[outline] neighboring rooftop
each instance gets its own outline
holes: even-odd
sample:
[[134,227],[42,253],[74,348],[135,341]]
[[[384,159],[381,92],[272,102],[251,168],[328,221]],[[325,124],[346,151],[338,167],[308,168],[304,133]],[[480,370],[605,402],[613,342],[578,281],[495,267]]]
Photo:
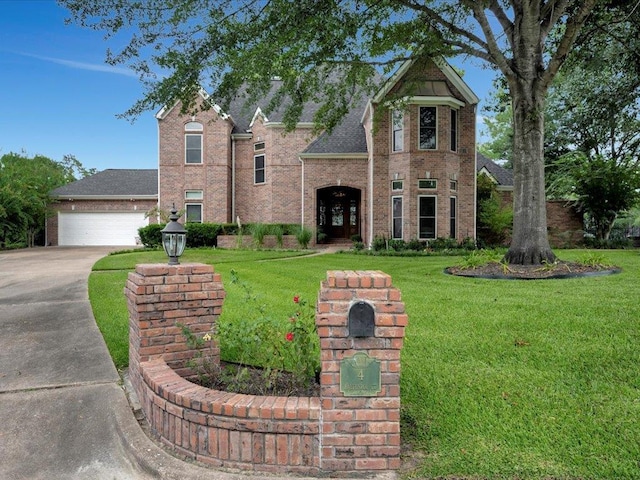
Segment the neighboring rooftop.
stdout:
[[513,171],[505,168],[480,153],[477,153],[477,172],[486,174],[501,187],[513,187]]
[[158,169],[107,169],[95,174],[57,188],[50,192],[51,197],[66,198],[93,197],[123,197],[134,198],[147,197],[156,198],[158,194]]

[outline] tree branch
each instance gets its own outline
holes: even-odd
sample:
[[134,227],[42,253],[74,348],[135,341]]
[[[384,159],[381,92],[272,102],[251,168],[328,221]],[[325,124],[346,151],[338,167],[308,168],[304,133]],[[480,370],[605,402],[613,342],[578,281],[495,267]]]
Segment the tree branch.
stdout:
[[[433,9],[421,4],[418,4],[411,0],[398,0],[398,3],[410,9],[424,13],[429,19],[434,21],[449,30],[453,33],[464,37],[476,44],[481,48],[487,49],[487,43],[479,37],[468,31],[459,27],[445,18]],[[449,40],[443,39],[444,42],[449,43]],[[462,3],[467,4],[464,0]]]
[[577,11],[567,22],[565,31],[547,67],[541,77],[541,84],[546,88],[548,87],[564,62],[582,27],[598,0],[585,0]]
[[[511,77],[515,75],[509,63],[509,61],[500,48],[494,35],[482,5],[475,1],[469,0],[463,0],[464,4],[471,8],[474,17],[480,26],[486,39],[485,47],[492,63],[497,66],[506,77]],[[496,4],[499,9],[500,7]]]

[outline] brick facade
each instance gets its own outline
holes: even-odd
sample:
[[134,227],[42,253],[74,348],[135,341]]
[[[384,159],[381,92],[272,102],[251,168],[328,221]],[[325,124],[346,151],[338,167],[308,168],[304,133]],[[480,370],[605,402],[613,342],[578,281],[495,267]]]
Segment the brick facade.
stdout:
[[[274,473],[322,474],[340,472],[380,472],[399,469],[400,463],[400,355],[407,318],[399,291],[393,287],[389,276],[381,272],[328,272],[319,294],[316,315],[321,351],[320,397],[253,396],[207,389],[182,378],[193,373],[184,364],[200,351],[189,345],[176,323],[188,325],[193,332],[200,334],[214,330],[225,295],[220,279],[211,266],[198,264],[174,265],[138,265],[135,272],[129,274],[125,289],[130,317],[130,377],[152,431],[167,446],[183,456],[211,465]],[[360,352],[379,362],[379,392],[356,396],[341,392],[340,364]],[[371,337],[350,336],[348,316],[353,302],[366,302],[374,311]],[[212,341],[209,347],[212,361],[219,360],[219,350]]]
[[[392,196],[403,196],[403,240],[419,237],[419,196],[437,196],[435,237],[455,237],[458,241],[475,235],[475,104],[456,87],[459,83],[434,62],[413,65],[397,80],[395,89],[401,88],[405,77],[421,83],[437,82],[447,85],[447,97],[417,96],[410,98],[404,117],[404,143],[402,152],[390,152],[391,135],[388,109],[383,98],[371,104],[363,114],[362,134],[367,137],[367,150],[357,155],[346,155],[338,151],[316,156],[304,153],[314,139],[312,128],[302,123],[293,132],[285,132],[281,123],[269,121],[259,112],[255,115],[249,129],[241,132],[235,129],[234,119],[213,108],[192,116],[181,114],[178,105],[159,114],[159,207],[166,210],[174,203],[178,206],[185,205],[185,190],[203,190],[203,199],[188,201],[202,204],[202,221],[207,222],[235,222],[238,216],[242,223],[301,223],[315,231],[321,226],[318,204],[321,190],[333,187],[349,187],[358,200],[358,226],[339,235],[347,239],[356,231],[368,243],[376,236],[390,237],[392,228]],[[419,104],[437,107],[437,150],[419,150]],[[185,164],[185,125],[193,120],[203,125],[203,164]],[[261,183],[254,182],[254,156],[259,153],[265,154],[265,180]],[[450,144],[451,110],[457,111],[457,148],[453,151]],[[418,189],[418,180],[427,176],[437,180],[437,189],[426,191]],[[394,178],[404,180],[404,189],[391,193],[391,182]],[[264,143],[264,150],[255,151],[255,145]],[[451,197],[455,198],[455,212],[451,211]],[[451,229],[452,214],[455,218],[455,233]],[[451,189],[452,181],[456,182],[456,189]],[[398,93],[391,88],[389,95]]]

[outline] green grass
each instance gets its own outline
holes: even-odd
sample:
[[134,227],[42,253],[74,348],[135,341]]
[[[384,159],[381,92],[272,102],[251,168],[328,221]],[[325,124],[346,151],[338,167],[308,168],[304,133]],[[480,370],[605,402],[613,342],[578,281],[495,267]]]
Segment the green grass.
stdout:
[[[341,254],[278,260],[273,252],[223,251],[197,250],[186,254],[183,260],[213,263],[229,290],[220,321],[240,321],[252,313],[239,290],[229,285],[229,271],[234,268],[243,280],[248,281],[267,308],[286,317],[291,310],[291,297],[298,293],[313,301],[328,269],[375,269],[389,273],[402,293],[409,318],[402,358],[402,436],[423,459],[408,478],[454,477],[504,479],[640,479],[640,309],[640,256],[635,251],[609,251],[603,254],[607,262],[623,268],[622,273],[610,276],[574,279],[515,281],[472,279],[443,275],[443,268],[461,262],[460,257],[372,257]],[[98,322],[117,366],[125,367],[127,350],[127,311],[122,291],[127,273],[137,263],[164,262],[163,254],[137,253],[106,257],[96,264],[90,279],[90,296]],[[557,251],[563,260],[579,260],[586,251]]]

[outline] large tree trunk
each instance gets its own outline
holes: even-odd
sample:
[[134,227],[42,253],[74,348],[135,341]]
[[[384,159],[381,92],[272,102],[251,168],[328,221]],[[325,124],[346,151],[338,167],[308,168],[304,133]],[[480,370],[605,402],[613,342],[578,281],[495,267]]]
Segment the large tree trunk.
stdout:
[[513,40],[514,52],[513,59],[507,79],[512,100],[513,118],[514,216],[512,242],[504,259],[510,264],[535,265],[554,262],[556,258],[549,245],[547,231],[544,162],[544,105],[549,81],[544,78],[543,46],[539,13],[539,2],[523,2],[520,20],[514,24]]
[[547,230],[544,166],[544,94],[535,90],[531,85],[520,83],[511,91],[513,101],[514,135],[513,161],[514,171],[514,219],[512,240],[505,258],[509,264],[532,265],[554,262],[556,257],[549,246]]

